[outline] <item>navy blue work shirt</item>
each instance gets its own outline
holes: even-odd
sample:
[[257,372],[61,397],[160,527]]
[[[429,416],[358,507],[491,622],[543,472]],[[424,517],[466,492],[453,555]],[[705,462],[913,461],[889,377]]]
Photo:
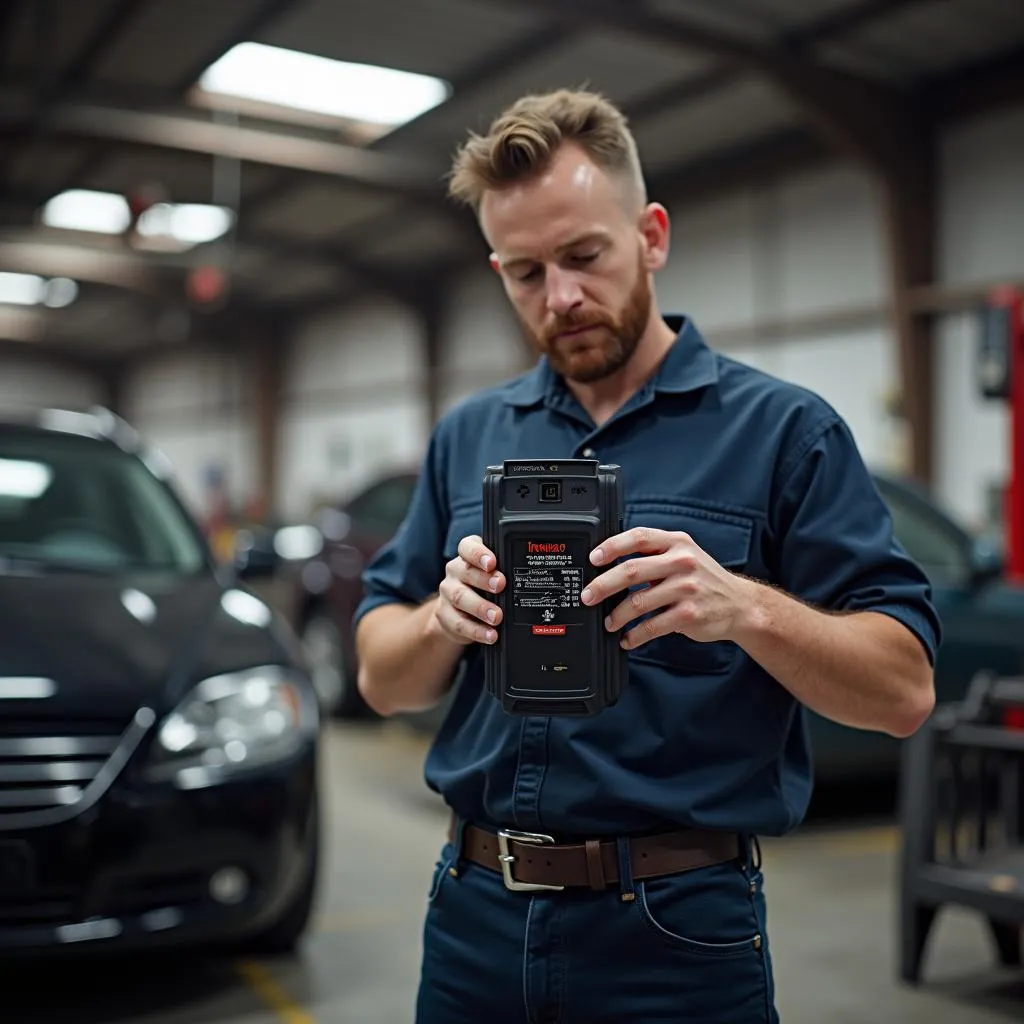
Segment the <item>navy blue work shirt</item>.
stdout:
[[[627,528],[636,525],[686,533],[725,568],[772,584],[825,610],[871,609],[894,616],[917,635],[933,662],[941,633],[926,577],[893,538],[892,522],[843,419],[821,397],[711,350],[688,317],[666,317],[678,337],[655,375],[611,419],[598,427],[543,357],[530,372],[464,400],[443,417],[432,434],[407,518],[364,572],[365,594],[354,619],[387,602],[420,603],[435,593],[462,537],[482,533],[482,482],[487,466],[509,459],[595,458],[622,466]],[[425,781],[461,816],[477,823],[564,836],[609,835],[690,826],[766,835],[783,835],[801,822],[812,790],[812,769],[805,711],[789,692],[733,642],[699,643],[677,633],[655,639],[629,652],[630,681],[618,703],[593,718],[510,717],[484,688],[481,646],[467,647],[464,677],[426,759]]]

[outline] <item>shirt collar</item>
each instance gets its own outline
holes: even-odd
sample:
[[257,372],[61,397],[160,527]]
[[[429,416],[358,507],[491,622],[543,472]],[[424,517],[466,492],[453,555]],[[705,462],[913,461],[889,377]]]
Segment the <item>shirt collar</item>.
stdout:
[[[714,353],[690,318],[683,315],[669,314],[662,318],[678,335],[650,385],[655,392],[686,393],[715,383],[718,378],[718,365]],[[507,404],[520,407],[528,407],[542,402],[558,388],[561,380],[543,355],[535,367],[507,387],[504,400]]]

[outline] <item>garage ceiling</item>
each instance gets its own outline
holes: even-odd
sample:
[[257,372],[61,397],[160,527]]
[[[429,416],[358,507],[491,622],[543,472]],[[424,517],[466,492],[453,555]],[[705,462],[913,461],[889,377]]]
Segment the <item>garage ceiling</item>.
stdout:
[[[214,340],[270,323],[281,327],[314,310],[375,290],[415,304],[485,252],[470,216],[445,201],[444,181],[453,149],[469,129],[483,129],[503,105],[527,90],[587,84],[624,106],[636,133],[655,199],[695,198],[809,165],[843,149],[843,133],[827,130],[832,112],[820,94],[853,86],[878,103],[892,97],[935,123],[1024,95],[1024,4],[1015,0],[632,0],[136,0],[0,0],[0,270],[77,281],[78,299],[62,308],[0,306],[0,338],[84,359],[121,359],[187,340]],[[305,123],[264,112],[211,110],[194,102],[193,86],[212,63],[244,41],[442,77],[451,87],[447,101],[371,142],[340,122]],[[69,188],[138,195],[155,185],[161,201],[226,205],[237,217],[229,234],[183,251],[140,249],[130,236],[54,229],[40,223],[43,204]],[[225,296],[207,305],[188,298],[188,274],[205,265],[225,267],[230,285]],[[829,89],[806,88],[823,68]],[[804,79],[779,70],[798,66]]]

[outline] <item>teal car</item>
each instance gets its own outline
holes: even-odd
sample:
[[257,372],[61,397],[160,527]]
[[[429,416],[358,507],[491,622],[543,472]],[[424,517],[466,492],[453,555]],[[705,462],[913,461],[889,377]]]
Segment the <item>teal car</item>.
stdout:
[[[961,700],[975,674],[986,669],[1004,676],[1024,673],[1024,587],[1006,582],[1001,547],[970,533],[938,505],[928,492],[904,479],[875,472],[875,482],[892,515],[897,539],[922,567],[932,582],[934,600],[943,625],[943,638],[935,668],[936,696],[939,703]],[[810,731],[817,782],[860,780],[873,776],[895,777],[898,768],[900,741],[882,734],[851,729],[810,714]]]

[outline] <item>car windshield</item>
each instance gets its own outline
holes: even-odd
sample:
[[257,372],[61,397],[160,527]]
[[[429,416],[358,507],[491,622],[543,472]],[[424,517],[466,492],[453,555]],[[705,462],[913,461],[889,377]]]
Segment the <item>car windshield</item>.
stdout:
[[147,570],[192,574],[207,565],[204,548],[188,517],[165,484],[148,467],[143,460],[111,444],[76,435],[0,430],[0,563],[27,564],[43,568],[108,572]]

